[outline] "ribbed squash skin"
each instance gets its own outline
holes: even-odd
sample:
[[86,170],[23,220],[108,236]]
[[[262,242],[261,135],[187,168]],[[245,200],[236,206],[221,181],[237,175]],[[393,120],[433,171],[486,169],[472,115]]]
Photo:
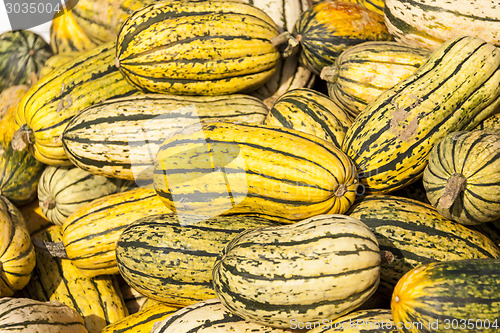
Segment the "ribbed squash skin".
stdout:
[[500,113],[496,113],[496,114],[490,116],[485,119],[479,124],[475,127],[474,126],[474,130],[500,130]]
[[425,264],[414,269],[403,276],[396,287],[392,296],[391,307],[395,322],[400,323],[401,331],[406,333],[435,332],[498,332],[499,327],[498,308],[500,301],[500,259],[477,259],[473,260],[459,260]]
[[217,296],[230,311],[247,320],[278,328],[289,328],[292,320],[299,322],[310,322],[335,319],[357,308],[374,293],[379,283],[381,258],[377,240],[371,230],[359,220],[345,215],[332,214],[330,215],[319,215],[293,224],[273,227],[254,228],[241,233],[227,245],[217,259],[213,271],[213,283]]
[[188,128],[164,141],[160,147],[155,163],[154,187],[166,206],[180,215],[187,214],[198,214],[202,217],[209,217],[239,213],[259,214],[280,221],[289,223],[323,213],[343,213],[349,208],[356,196],[357,179],[352,162],[334,145],[311,135],[295,130],[257,125],[214,122]]
[[42,174],[38,183],[38,187],[37,191],[39,203],[43,213],[53,224],[62,225],[67,218],[78,209],[96,199],[104,196],[116,193],[120,191],[121,180],[109,178],[102,176],[91,174],[78,167],[48,166]]
[[138,181],[150,181],[153,177],[154,159],[161,143],[168,137],[188,125],[211,121],[223,121],[261,124],[268,113],[268,107],[260,100],[251,96],[240,94],[233,94],[222,96],[184,96],[153,94],[141,94],[141,95],[109,100],[84,110],[69,122],[62,136],[64,148],[71,162],[81,168],[94,174]]
[[483,119],[492,114],[500,103],[500,49],[477,38],[471,37],[462,37],[448,41],[430,55],[428,59],[415,73],[385,92],[369,104],[348,129],[341,148],[352,158],[360,173],[360,182],[364,185],[366,193],[387,193],[398,189],[418,179],[424,171],[431,148],[450,132],[461,130],[469,126],[473,128]]
[[246,321],[234,314],[224,307],[218,299],[209,299],[180,309],[172,314],[167,318],[155,324],[151,333],[167,333],[190,332],[218,333],[225,332],[258,333],[291,333],[294,331],[287,329],[282,329],[266,326],[253,322]]
[[191,95],[216,95],[250,91],[264,84],[276,70],[280,54],[277,48],[271,44],[271,39],[279,34],[278,27],[266,13],[254,6],[234,1],[168,1],[155,3],[133,13],[122,26],[118,35],[116,47],[116,64],[129,83],[145,91],[161,93]]
[[395,40],[403,44],[434,50],[448,40],[464,35],[481,38],[489,43],[500,45],[500,12],[498,8],[498,3],[478,0],[447,0],[438,2],[431,0],[416,0],[411,2],[403,0],[385,0],[384,17],[389,32],[394,36]]
[[12,296],[16,290],[21,290],[28,282],[35,266],[36,261],[34,248],[30,238],[29,232],[24,222],[24,219],[21,213],[9,200],[0,195],[0,293],[0,297]]
[[5,89],[0,96],[0,107],[5,108],[4,116],[0,121],[0,194],[4,196],[18,206],[29,203],[35,198],[38,181],[45,167],[45,165],[38,161],[27,151],[19,151],[14,149],[12,145],[12,141],[14,133],[18,127],[15,125],[15,111],[19,102],[28,90],[28,86],[23,85],[21,86],[15,86]]
[[[97,278],[88,278],[68,259],[55,258],[41,249],[35,247],[36,257],[36,264],[30,281],[24,290],[30,298],[40,301],[58,301],[74,309],[83,317],[85,325],[89,333],[99,333],[105,326],[125,318],[128,314],[116,280],[114,276],[104,276]],[[49,242],[60,242],[62,238],[62,226],[52,225],[32,235],[33,239]]]
[[57,54],[71,52],[78,52],[90,50],[98,46],[98,44],[92,41],[89,37],[78,24],[74,18],[73,11],[64,9],[63,13],[56,15],[52,21],[50,28],[50,45],[54,54]]
[[372,195],[365,198],[352,206],[349,215],[360,220],[370,227],[377,237],[380,249],[391,252],[394,257],[390,263],[382,263],[380,288],[384,288],[387,297],[400,278],[410,270],[422,264],[434,261],[443,261],[465,259],[494,258],[500,258],[500,249],[487,237],[481,233],[451,220],[446,219],[441,215],[430,205],[415,200],[388,195]]
[[172,213],[164,205],[153,189],[138,188],[123,192],[105,196],[95,200],[79,209],[66,220],[63,225],[63,236],[62,240],[67,256],[72,262],[77,267],[88,277],[110,274],[118,274],[118,269],[116,259],[116,243],[121,233],[127,226],[136,220],[150,215],[162,213]]
[[376,41],[372,42],[366,42],[350,47],[341,53],[333,65],[325,67],[321,73],[321,77],[327,81],[328,95],[337,102],[347,112],[354,117],[362,111],[372,101],[385,91],[414,73],[427,59],[431,55],[429,51],[411,47],[393,41]]
[[201,221],[193,217],[192,222],[185,218],[182,226],[175,214],[158,214],[142,218],[125,228],[117,242],[116,251],[116,257],[120,274],[131,287],[148,297],[164,303],[180,306],[190,305],[200,301],[216,297],[212,287],[212,271],[216,258],[228,242],[238,235],[242,231],[253,228],[278,225],[276,223],[260,217],[244,216],[220,216]]
[[454,132],[449,134],[433,147],[429,156],[429,162],[426,167],[423,176],[423,184],[430,203],[444,216],[460,223],[468,225],[494,221],[500,219],[500,131],[478,131],[470,131]]
[[[396,329],[396,324],[393,320],[391,309],[370,309],[368,310],[358,310],[340,317],[333,321],[320,321],[315,328],[307,331],[309,333],[331,333],[335,332],[356,333],[396,333],[400,332]],[[299,328],[299,324],[295,325]]]
[[373,12],[360,5],[354,3],[334,0],[327,0],[315,4],[305,12],[303,12],[293,28],[292,34],[300,43],[300,61],[310,70],[315,74],[319,75],[323,67],[328,66],[333,64],[340,53],[349,47],[370,40],[388,40],[391,38],[384,24],[383,16]]
[[365,7],[370,10],[375,12],[381,15],[384,15],[384,11],[385,3],[384,5],[385,0],[345,0],[348,2],[356,3]]
[[304,88],[300,88],[287,91],[275,102],[264,122],[265,125],[288,128],[298,130],[313,135],[330,142],[339,147],[343,140],[345,133],[352,122],[352,118],[346,113],[332,100],[327,96],[315,90]]
[[61,136],[64,129],[71,118],[87,107],[113,97],[118,97],[135,93],[135,89],[127,83],[114,64],[115,52],[115,43],[111,42],[100,46],[82,54],[41,78],[27,93],[20,102],[16,114],[16,122],[21,128],[18,134],[18,142],[19,148],[23,148],[23,143],[28,145],[28,150],[40,161],[49,165],[71,165],[63,150]]
[[36,332],[71,333],[89,333],[84,325],[83,318],[73,309],[57,301],[43,302],[27,298],[18,298],[4,297],[0,299],[0,326],[4,332],[28,333]]
[[39,75],[45,61],[53,54],[49,45],[41,36],[31,31],[25,30],[17,30],[15,31],[7,31],[0,35],[0,91],[12,86],[25,84],[30,86],[34,84]]
[[80,52],[68,52],[56,54],[47,59],[41,71],[41,77],[45,76],[53,70],[57,68],[67,62],[68,62],[79,55],[87,51],[82,51]]
[[100,333],[150,333],[155,323],[165,319],[178,310],[178,308],[159,303],[146,309],[139,311],[103,328]]

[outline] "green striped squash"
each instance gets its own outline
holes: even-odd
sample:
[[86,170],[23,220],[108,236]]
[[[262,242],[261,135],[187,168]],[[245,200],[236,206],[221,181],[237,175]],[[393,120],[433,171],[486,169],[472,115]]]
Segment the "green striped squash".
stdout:
[[490,116],[485,119],[479,124],[475,127],[472,129],[477,130],[500,130],[500,113],[496,113],[496,114]]
[[464,35],[481,38],[489,43],[500,45],[500,14],[497,3],[493,1],[469,0],[446,0],[437,2],[432,0],[415,0],[411,1],[401,0],[385,0],[384,17],[389,32],[394,36],[395,40],[403,44],[428,49],[435,49],[448,40]]
[[71,163],[67,158],[62,145],[62,133],[71,118],[87,107],[113,97],[126,96],[137,92],[134,87],[129,85],[115,66],[115,44],[111,42],[97,47],[84,53],[65,63],[43,77],[28,91],[19,104],[16,114],[16,123],[20,128],[15,134],[14,148],[20,150],[27,148],[39,161],[49,165],[70,165]]
[[356,196],[357,181],[354,166],[341,150],[330,143],[312,135],[295,130],[262,125],[213,122],[187,128],[164,141],[161,145],[155,161],[154,184],[157,193],[167,207],[181,216],[185,214],[197,214],[203,219],[218,215],[245,214],[258,214],[280,221],[290,223],[322,213],[343,213],[349,208]]
[[265,125],[288,128],[298,130],[318,137],[334,144],[335,146],[340,147],[348,127],[352,124],[352,118],[346,113],[332,100],[329,97],[318,91],[306,88],[299,88],[290,90],[283,94],[274,104],[264,122]]
[[89,333],[84,325],[83,318],[73,309],[57,301],[43,302],[27,298],[22,298],[2,297],[0,300],[0,329],[4,332],[29,333],[36,332],[67,333]]
[[124,179],[135,180],[139,183],[151,181],[153,177],[154,159],[161,143],[167,138],[189,125],[212,121],[242,122],[259,124],[263,122],[268,113],[268,107],[258,98],[241,94],[232,94],[221,96],[185,96],[154,94],[141,94],[141,95],[109,100],[86,109],[70,121],[63,133],[62,139],[65,152],[73,164],[93,174]]
[[123,230],[117,242],[116,249],[116,257],[120,274],[130,286],[147,297],[165,303],[177,306],[186,306],[215,296],[212,286],[212,269],[217,257],[227,243],[242,231],[253,228],[276,225],[276,223],[260,217],[244,216],[220,216],[201,221],[195,217],[185,216],[181,225],[178,217],[174,214],[159,214],[147,216],[136,221]]
[[[333,321],[328,321],[316,322],[313,328],[307,331],[307,333],[331,333],[335,332],[358,333],[397,333],[399,332],[393,319],[392,313],[390,309],[371,309],[367,310],[357,310],[355,311],[340,317]],[[298,323],[290,328],[301,328]]]
[[178,308],[159,303],[148,308],[139,311],[105,327],[99,333],[150,333],[152,330],[155,323],[165,319],[178,310]]
[[227,309],[222,304],[219,299],[210,299],[182,308],[175,312],[165,319],[157,322],[152,328],[151,333],[168,333],[191,332],[216,333],[226,332],[257,333],[293,333],[293,330],[275,328],[244,320]]
[[420,265],[435,261],[441,261],[465,259],[500,258],[500,249],[487,237],[483,234],[451,220],[445,218],[430,205],[415,200],[389,195],[371,195],[356,203],[352,206],[349,215],[360,220],[370,227],[377,237],[381,249],[392,254],[391,258],[381,264],[381,279],[380,286],[387,297],[391,294],[394,287],[400,278],[410,270]]
[[475,37],[460,37],[448,41],[432,53],[425,63],[410,76],[386,91],[368,105],[348,129],[341,147],[357,166],[366,193],[382,194],[394,191],[417,180],[422,174],[427,163],[429,153],[433,146],[449,133],[460,130],[467,126],[473,126],[493,113],[500,103],[500,49]]
[[241,233],[229,243],[218,257],[213,270],[213,285],[217,295],[226,308],[235,314],[247,320],[278,328],[288,328],[293,321],[304,323],[325,320],[333,320],[357,308],[374,293],[379,283],[381,257],[376,237],[365,224],[354,218],[344,215],[333,214],[329,215],[318,215],[293,224],[280,226],[255,228]]
[[65,250],[67,258],[88,277],[94,277],[99,275],[118,274],[119,272],[116,260],[116,243],[124,229],[136,220],[150,215],[162,213],[172,213],[164,205],[153,189],[137,188],[123,192],[109,195],[96,199],[74,212],[63,224],[62,244]]
[[17,291],[22,289],[29,282],[31,275],[36,263],[35,251],[27,228],[22,213],[6,198],[0,195],[0,291],[0,297],[11,296]]
[[394,319],[400,328],[400,332],[408,333],[433,332],[475,332],[482,333],[499,331],[500,325],[498,306],[500,302],[500,259],[469,259],[430,263],[415,268],[400,279],[392,296],[391,307]]
[[[85,326],[89,333],[99,333],[105,326],[118,321],[129,315],[126,308],[116,280],[114,276],[104,276],[97,278],[87,278],[69,259],[54,258],[42,248],[35,247],[36,257],[36,265],[33,271],[32,277],[25,289],[26,294],[32,299],[45,302],[50,301],[58,301],[74,309],[83,317]],[[32,235],[34,242],[62,242],[62,226],[52,225]]]
[[444,216],[463,224],[474,225],[486,222],[490,222],[500,219],[500,131],[491,131],[477,130],[450,133],[434,146],[429,156],[429,161],[423,173],[423,184],[430,203]]
[[15,30],[5,32],[0,35],[0,92],[9,87],[17,85],[34,85],[39,76],[45,61],[53,54],[49,45],[39,34],[26,30]]
[[252,5],[237,1],[166,1],[152,4],[133,13],[122,26],[118,34],[116,49],[116,64],[129,83],[145,91],[160,93],[190,95],[216,95],[251,91],[263,85],[276,71],[280,55],[278,49],[271,43],[271,39],[279,34],[279,28],[265,12]]
[[[291,48],[289,51],[294,52],[294,45],[299,45],[300,62],[307,68],[317,75],[321,73],[322,68],[333,64],[342,51],[354,45],[371,40],[387,40],[391,38],[385,26],[383,16],[355,3],[335,0],[327,0],[316,3],[310,8],[302,13],[293,28],[288,44]],[[289,50],[284,50],[287,56]]]
[[327,82],[328,95],[337,102],[339,106],[354,117],[365,109],[367,105],[385,91],[414,73],[427,59],[431,55],[429,51],[404,45],[393,41],[369,41],[350,47],[341,53],[334,64],[322,69],[321,78]]
[[[115,193],[120,192],[124,181],[120,180],[92,174],[78,167],[52,166],[47,166],[42,174],[38,183],[38,187],[37,191],[39,203],[43,214],[53,223],[61,226],[70,215],[83,206],[98,198]],[[131,186],[136,184],[129,181]]]

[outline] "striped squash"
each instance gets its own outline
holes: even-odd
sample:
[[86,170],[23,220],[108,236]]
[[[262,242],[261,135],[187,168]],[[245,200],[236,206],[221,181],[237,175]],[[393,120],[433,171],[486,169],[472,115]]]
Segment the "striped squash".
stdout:
[[487,237],[479,232],[441,216],[432,206],[415,200],[389,195],[371,195],[356,203],[352,206],[349,215],[360,220],[370,227],[377,237],[380,249],[392,253],[393,258],[381,264],[381,278],[380,287],[389,298],[393,289],[400,278],[410,270],[420,265],[435,261],[442,261],[463,259],[500,258],[500,249]]
[[8,199],[0,195],[0,297],[11,296],[17,291],[22,289],[29,282],[31,275],[36,263],[35,251],[27,228],[21,213]]
[[293,224],[280,226],[255,228],[241,233],[229,243],[218,257],[213,270],[213,285],[218,298],[233,313],[247,320],[274,327],[288,328],[293,321],[304,323],[325,320],[333,320],[357,308],[374,293],[379,283],[381,257],[376,237],[365,224],[354,218],[344,215],[332,214],[330,215],[318,215]]
[[216,95],[250,91],[264,84],[276,71],[280,54],[277,48],[271,44],[271,39],[279,34],[278,27],[266,13],[254,6],[237,1],[162,1],[150,5],[133,13],[122,26],[118,35],[116,47],[116,64],[129,83],[145,91],[160,93],[192,95]]
[[500,219],[500,131],[477,131],[470,131],[453,132],[446,136],[433,147],[429,156],[429,161],[423,173],[423,184],[429,201],[438,211],[442,215],[463,224],[471,225],[494,221]]
[[336,146],[340,147],[348,127],[352,124],[352,118],[346,113],[331,99],[322,93],[315,90],[304,88],[290,90],[283,94],[274,104],[264,122],[265,125],[288,128],[298,130],[313,135],[330,142]]
[[346,0],[344,1],[356,3],[365,7],[370,10],[375,12],[381,15],[384,15],[384,11],[385,3],[384,5],[385,0]]
[[41,69],[41,73],[40,76],[42,77],[46,75],[52,71],[53,70],[63,65],[63,64],[68,62],[79,55],[87,51],[83,51],[81,52],[72,52],[62,53],[56,54],[47,59],[47,60],[44,65],[45,66]]
[[458,260],[425,264],[417,267],[403,276],[398,283],[392,296],[391,307],[394,319],[400,328],[400,332],[408,333],[433,332],[476,332],[480,333],[493,332],[498,332],[500,328],[499,310],[498,305],[500,301],[500,259],[474,259],[470,260]]
[[153,177],[154,159],[161,143],[168,137],[188,125],[211,121],[245,122],[258,124],[263,122],[268,113],[268,107],[260,100],[251,96],[240,94],[233,94],[222,96],[183,96],[156,94],[141,94],[141,95],[109,100],[86,109],[70,121],[63,133],[62,139],[65,152],[72,163],[93,174],[135,180],[139,183],[150,181]]
[[153,189],[137,188],[131,190],[101,197],[82,207],[75,212],[64,222],[62,242],[67,256],[72,262],[77,267],[88,277],[94,277],[99,275],[114,274],[119,274],[116,258],[116,243],[126,226],[140,218],[155,214],[171,212],[163,204]]
[[148,298],[137,291],[129,285],[126,282],[119,273],[118,275],[114,275],[117,279],[121,294],[122,294],[123,300],[128,311],[130,315],[136,313],[141,309],[142,309],[144,304],[148,299]]
[[[115,179],[97,175],[93,175],[82,169],[77,167],[53,166],[47,166],[39,179],[37,192],[39,203],[43,214],[53,223],[59,225],[63,225],[64,221],[73,213],[80,208],[94,200],[101,197],[119,192],[122,190],[123,180]],[[128,185],[135,185],[131,180]]]
[[90,50],[98,46],[98,44],[92,41],[89,37],[78,24],[74,18],[73,11],[65,8],[62,13],[55,16],[51,22],[50,31],[50,45],[54,54],[58,54],[72,52],[78,52]]
[[362,111],[372,101],[385,91],[414,73],[429,57],[430,52],[419,48],[415,48],[391,41],[374,41],[363,43],[350,47],[341,53],[334,64],[323,68],[321,78],[327,82],[328,95],[337,102],[339,106],[354,117]]
[[340,53],[349,47],[369,40],[387,40],[391,38],[384,23],[383,16],[355,3],[335,0],[326,0],[315,4],[310,8],[302,13],[295,25],[288,41],[289,50],[285,50],[285,54],[293,53],[295,45],[300,45],[300,61],[307,68],[317,75],[321,73],[322,68],[333,64]]
[[492,240],[500,249],[500,219],[492,222],[483,223],[478,225],[470,226],[472,229],[480,231],[482,233]]
[[26,85],[30,86],[36,83],[39,77],[40,71],[45,61],[53,54],[49,45],[39,34],[26,30],[15,30],[5,32],[0,35],[0,92],[9,87],[17,85]]
[[464,35],[481,38],[489,43],[500,45],[500,12],[498,8],[498,4],[494,1],[468,0],[447,0],[438,2],[431,0],[415,0],[411,1],[401,0],[385,0],[384,18],[389,32],[394,36],[395,40],[403,44],[432,50],[437,48],[446,41]]
[[475,127],[472,129],[477,130],[500,130],[500,112],[495,114],[488,117],[482,121]]
[[429,153],[433,146],[449,133],[473,125],[492,114],[500,103],[500,49],[477,38],[471,37],[460,37],[447,42],[431,54],[427,61],[409,77],[387,90],[366,107],[349,128],[343,141],[342,148],[358,167],[361,183],[365,188],[366,193],[388,193],[417,180],[422,174],[427,163]]
[[30,235],[32,235],[44,229],[52,224],[43,214],[40,208],[38,200],[36,199],[29,204],[24,205],[20,207],[20,211],[22,214],[27,228]]
[[19,102],[28,90],[28,86],[24,85],[22,86],[15,86],[8,88],[1,93],[0,98],[1,107],[5,107],[6,109],[4,116],[0,121],[0,194],[7,198],[15,204],[19,206],[30,202],[35,198],[39,179],[45,167],[45,165],[38,161],[27,151],[18,151],[13,148],[12,143],[14,133],[17,128],[15,121],[15,111]]
[[[335,332],[358,333],[397,333],[399,332],[393,319],[392,313],[390,309],[371,309],[367,310],[355,311],[340,317],[333,321],[329,321],[315,322],[316,326],[306,332],[308,333],[331,333]],[[296,325],[298,329],[301,326]],[[295,328],[293,325],[291,328]]]
[[165,303],[177,306],[186,306],[215,296],[212,286],[212,271],[216,258],[227,243],[242,231],[253,228],[276,225],[276,223],[260,217],[244,216],[221,216],[201,221],[195,216],[185,216],[181,219],[174,214],[158,214],[147,216],[136,221],[124,229],[119,238],[116,247],[116,258],[121,275],[130,286],[147,297]]
[[70,165],[62,146],[62,133],[69,120],[83,109],[97,103],[110,98],[133,94],[137,91],[127,83],[114,64],[115,52],[115,44],[111,42],[100,46],[84,53],[59,67],[42,78],[27,93],[20,102],[16,114],[16,123],[21,128],[17,131],[14,148],[21,150],[27,147],[30,152],[40,161],[49,165]]
[[178,308],[159,303],[144,310],[141,310],[103,328],[100,333],[150,333],[152,330],[155,323],[165,319],[178,310]]
[[191,332],[216,333],[226,332],[249,333],[293,333],[293,330],[275,328],[244,320],[225,308],[218,299],[209,299],[180,309],[164,319],[155,323],[150,333],[168,333]]
[[272,219],[289,223],[323,213],[343,213],[349,208],[356,196],[357,181],[354,166],[341,150],[328,142],[299,131],[262,125],[239,124],[215,122],[196,126],[189,127],[164,141],[161,145],[155,161],[154,184],[156,192],[168,208],[180,215],[187,214],[199,214],[202,218],[239,213],[260,214]]
[[0,329],[4,332],[29,333],[36,332],[67,333],[89,333],[84,325],[82,317],[73,309],[57,301],[42,302],[27,298],[22,298],[2,297],[0,300]]
[[[58,301],[74,309],[83,317],[85,326],[89,333],[99,333],[105,326],[125,318],[128,314],[116,280],[114,276],[104,276],[97,278],[89,278],[82,274],[76,266],[68,259],[54,258],[42,249],[35,247],[36,257],[36,265],[33,271],[32,277],[25,290],[29,298],[44,302],[51,301]],[[60,242],[62,238],[62,226],[52,225],[32,235],[34,242]]]

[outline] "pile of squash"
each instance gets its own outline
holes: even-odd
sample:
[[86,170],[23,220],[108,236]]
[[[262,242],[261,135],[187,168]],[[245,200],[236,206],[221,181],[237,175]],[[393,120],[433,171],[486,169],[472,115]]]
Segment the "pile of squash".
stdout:
[[201,332],[500,332],[500,42],[500,15],[494,3],[471,0],[440,2],[425,0],[222,1],[82,0],[53,18],[49,42],[30,30],[10,31],[0,37],[0,332]]

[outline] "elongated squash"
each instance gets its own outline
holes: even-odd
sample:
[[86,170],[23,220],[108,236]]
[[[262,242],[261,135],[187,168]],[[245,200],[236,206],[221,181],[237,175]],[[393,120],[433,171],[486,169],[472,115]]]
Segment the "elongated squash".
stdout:
[[474,225],[486,222],[490,222],[500,219],[500,131],[477,131],[464,131],[450,133],[434,146],[429,156],[429,161],[423,173],[423,184],[430,203],[444,216],[463,224]]
[[57,301],[43,302],[27,298],[20,298],[4,297],[0,299],[0,326],[3,332],[31,333],[35,332],[72,333],[89,333],[84,325],[82,317],[73,309]]
[[222,96],[184,96],[153,94],[141,94],[141,95],[109,100],[86,109],[70,121],[63,133],[62,140],[65,151],[72,163],[92,174],[134,180],[139,184],[153,180],[154,159],[160,145],[166,138],[189,125],[212,121],[242,122],[259,124],[263,122],[268,113],[268,107],[260,100],[251,96],[239,94],[233,94]]
[[[117,179],[91,174],[82,169],[77,167],[51,166],[47,166],[42,174],[38,183],[37,195],[42,212],[52,223],[62,226],[64,222],[70,215],[83,206],[98,198],[119,192],[121,192],[123,185],[127,188],[127,184],[123,184],[123,180]],[[136,185],[131,180],[128,185]]]
[[223,214],[233,214],[237,213],[258,214],[280,221],[290,223],[322,213],[343,213],[349,208],[356,196],[357,181],[354,166],[341,150],[330,143],[312,135],[295,130],[258,125],[215,122],[189,127],[161,143],[155,162],[154,187],[166,206],[180,216],[184,214],[197,214],[203,219]]
[[264,218],[252,216],[220,216],[201,221],[193,217],[191,222],[185,216],[183,226],[179,222],[179,218],[174,214],[158,214],[147,216],[136,221],[123,230],[117,242],[116,251],[116,257],[120,274],[131,287],[150,298],[165,303],[177,306],[187,306],[203,300],[216,297],[212,287],[212,271],[216,258],[227,243],[244,230],[260,227],[278,225],[276,223]]
[[500,258],[500,250],[493,241],[480,232],[471,229],[454,221],[445,218],[430,205],[415,200],[389,195],[372,195],[366,197],[352,206],[349,215],[358,219],[370,227],[377,237],[381,250],[387,251],[392,254],[392,259],[382,263],[380,289],[389,298],[394,287],[402,276],[410,270],[420,265],[435,261],[443,261],[465,259]]
[[500,320],[498,316],[498,305],[500,301],[500,259],[469,259],[430,263],[417,267],[404,275],[397,284],[392,296],[391,307],[394,319],[401,331],[405,333],[436,332],[478,332],[482,333],[491,332],[498,332],[500,328]]
[[266,13],[254,6],[237,1],[167,1],[154,3],[133,13],[122,26],[118,35],[116,47],[116,64],[129,83],[145,91],[160,93],[192,95],[216,95],[251,91],[264,84],[276,71],[280,54],[277,48],[271,44],[271,39],[279,34],[278,27]]
[[165,319],[178,310],[179,308],[159,303],[144,310],[139,311],[105,327],[101,331],[101,333],[150,333],[152,330],[155,323]]
[[77,210],[64,223],[62,241],[67,258],[87,276],[92,277],[100,275],[119,274],[116,258],[116,243],[121,233],[125,228],[136,220],[150,215],[162,213],[172,213],[164,205],[153,189],[139,188],[102,197],[95,200]]
[[69,10],[65,8],[62,13],[60,13],[53,18],[50,28],[50,45],[54,54],[57,54],[71,52],[78,52],[90,50],[98,46],[98,44],[92,41],[89,37],[78,24],[75,19],[73,14],[73,10]]
[[264,124],[271,126],[290,128],[314,135],[320,138],[330,142],[339,147],[343,140],[345,133],[352,122],[352,118],[345,112],[332,100],[327,96],[315,90],[304,88],[288,90],[275,102],[265,120]]
[[500,113],[496,113],[496,114],[490,116],[483,120],[483,121],[473,128],[475,130],[500,130]]
[[500,45],[500,12],[496,1],[465,0],[443,1],[438,2],[431,0],[416,0],[412,1],[400,0],[385,0],[384,14],[385,22],[390,33],[394,36],[395,40],[403,44],[434,50],[448,40],[464,35],[480,38],[495,45]]
[[430,52],[419,48],[411,47],[392,41],[369,41],[350,47],[341,53],[334,64],[322,69],[321,78],[327,82],[328,95],[337,102],[339,106],[354,117],[362,111],[372,101],[385,91],[414,73],[429,57]]
[[252,332],[259,333],[293,333],[293,330],[275,328],[244,320],[225,308],[218,299],[210,299],[183,308],[175,312],[168,317],[154,324],[151,333],[167,333],[190,332],[218,333],[223,332],[235,332],[248,333]]
[[368,105],[348,129],[341,148],[352,158],[360,173],[360,180],[364,187],[366,193],[388,193],[416,181],[422,174],[427,163],[429,153],[433,146],[449,133],[476,124],[493,113],[500,103],[500,49],[475,37],[461,37],[450,40],[433,52],[425,63],[410,76],[382,94]]
[[254,228],[241,233],[227,245],[217,259],[213,271],[213,283],[217,296],[230,311],[247,320],[278,328],[289,328],[292,321],[303,322],[310,322],[335,319],[355,309],[373,294],[379,284],[381,259],[377,239],[368,226],[356,219],[345,215],[332,214],[330,215],[318,215],[294,224],[272,227]]
[[0,297],[12,296],[16,290],[21,290],[29,281],[36,262],[35,251],[28,231],[21,213],[9,200],[0,195]]
[[27,93],[19,103],[16,114],[16,122],[20,129],[16,132],[14,148],[20,150],[27,148],[34,155],[37,160],[49,165],[70,165],[62,146],[62,132],[70,119],[85,108],[89,106],[110,98],[132,94],[137,91],[128,84],[114,64],[115,50],[115,44],[111,42],[100,46],[82,54],[41,78]]
[[[85,326],[89,333],[98,333],[106,326],[125,318],[128,314],[116,280],[114,276],[104,276],[97,278],[87,278],[69,259],[54,258],[42,249],[35,247],[36,257],[36,265],[33,271],[32,277],[25,289],[28,296],[32,299],[45,302],[50,301],[58,301],[74,309],[83,317]],[[62,238],[62,226],[52,225],[32,235],[35,242],[60,242]]]

